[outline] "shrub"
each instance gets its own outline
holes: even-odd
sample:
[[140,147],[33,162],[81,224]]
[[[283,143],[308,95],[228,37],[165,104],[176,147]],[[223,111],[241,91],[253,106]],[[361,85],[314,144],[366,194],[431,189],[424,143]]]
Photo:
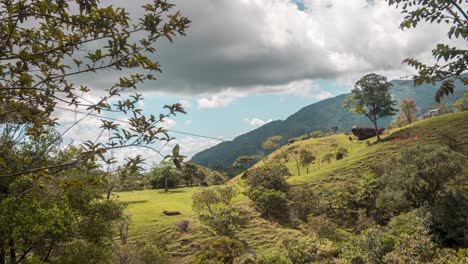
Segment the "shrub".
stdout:
[[312,263],[316,260],[316,256],[317,248],[314,243],[310,238],[290,238],[292,239],[287,239],[283,241],[284,248],[286,249],[286,254],[292,263],[304,264],[308,263]]
[[253,202],[256,207],[260,209],[261,213],[266,216],[280,218],[286,218],[288,213],[287,204],[286,194],[280,191],[275,190],[271,189],[267,189],[263,187],[258,188],[253,190],[249,193],[249,196]]
[[314,131],[309,134],[311,138],[318,138],[323,137],[323,132],[321,131]]
[[209,214],[203,214],[199,215],[199,218],[202,223],[208,226],[219,235],[232,235],[233,231],[240,227],[244,226],[247,221],[245,217],[245,213],[243,210],[229,206],[227,206],[218,209]]
[[281,253],[276,251],[274,251],[262,256],[257,260],[257,264],[293,264],[288,258]]
[[164,250],[159,247],[155,246],[157,245],[152,245],[148,243],[139,243],[141,244],[137,245],[138,250],[137,251],[138,255],[139,263],[146,264],[162,264],[171,263],[170,255],[165,252]]
[[194,193],[192,200],[192,206],[196,212],[201,213],[207,212],[212,213],[217,207],[229,205],[236,192],[234,188],[230,186],[228,187],[221,187],[215,186],[217,187],[211,187],[202,189]]
[[206,181],[208,185],[221,185],[227,182],[229,179],[227,176],[219,172],[215,171],[213,171],[206,177]]
[[243,254],[244,250],[244,246],[240,241],[227,237],[220,237],[210,241],[206,244],[196,253],[195,258],[195,263],[199,264],[214,263],[223,263],[230,264],[234,263],[235,258]]
[[288,195],[289,205],[290,210],[293,214],[297,216],[297,218],[303,221],[306,221],[308,216],[313,213],[317,213],[318,203],[318,198],[312,188],[312,185],[303,184],[290,188],[287,194]]
[[468,213],[465,208],[468,204],[468,200],[464,191],[457,182],[463,175],[465,156],[445,146],[431,145],[423,145],[403,149],[396,164],[392,168],[385,170],[381,179],[384,189],[377,197],[377,207],[387,210],[391,210],[395,215],[425,206],[432,213],[434,225],[433,231],[438,232],[446,242],[455,246],[468,246],[468,238],[464,228],[460,228],[466,220]]
[[310,215],[307,219],[307,223],[306,228],[308,231],[316,234],[321,238],[325,238],[333,240],[338,240],[336,235],[335,229],[339,227],[330,219],[328,218],[324,215],[314,216]]
[[[409,206],[413,208],[417,208],[423,206],[430,206],[434,205],[437,199],[445,190],[450,181],[461,175],[464,167],[465,158],[462,154],[452,151],[447,146],[427,145],[407,148],[401,151],[397,166],[387,171],[382,180],[386,188],[383,196],[388,192],[397,192],[399,197],[402,199],[403,206]],[[384,196],[379,199],[380,204],[384,206],[388,203]]]
[[271,189],[280,191],[285,192],[288,190],[289,186],[284,178],[286,176],[290,176],[291,174],[284,164],[272,163],[259,168],[252,169],[247,172],[247,183],[252,191],[253,190],[262,187],[267,189]]
[[233,231],[246,223],[245,214],[242,210],[231,206],[231,201],[235,194],[235,191],[233,187],[210,187],[197,191],[192,198],[192,207],[197,213],[201,222],[209,227],[218,234],[225,235],[230,235]]
[[341,147],[336,151],[335,156],[336,160],[340,160],[344,158],[348,153],[348,150],[346,148],[342,147]]
[[150,180],[150,184],[153,189],[160,189],[165,188],[165,178],[167,175],[167,186],[168,188],[172,188],[176,187],[179,183],[180,179],[180,174],[175,170],[167,166],[163,167],[158,167],[154,169],[149,173],[148,172],[147,176]]
[[436,245],[432,241],[429,229],[423,226],[419,225],[413,227],[415,231],[409,234],[408,233],[404,233],[399,236],[396,243],[395,248],[393,251],[385,255],[384,261],[392,263],[424,263],[431,262],[436,255],[435,254]]

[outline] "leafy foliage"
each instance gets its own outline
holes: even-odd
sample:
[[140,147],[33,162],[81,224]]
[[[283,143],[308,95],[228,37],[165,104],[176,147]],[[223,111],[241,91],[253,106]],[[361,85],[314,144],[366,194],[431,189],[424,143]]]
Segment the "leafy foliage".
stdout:
[[[386,174],[383,179],[386,185],[386,189],[393,194],[383,192],[379,202],[387,207],[395,202],[403,207],[408,206],[415,208],[423,206],[433,206],[440,195],[447,190],[447,186],[454,180],[461,175],[464,167],[465,158],[462,154],[452,151],[448,147],[432,145],[422,145],[403,149],[397,163]],[[392,202],[389,201],[390,196],[394,197]]]
[[[105,199],[105,185],[104,178],[96,176],[95,165],[87,164],[65,171],[53,172],[32,173],[24,177],[0,178],[0,259],[7,260],[6,252],[9,251],[9,262],[17,263],[34,259],[45,262],[72,263],[72,259],[86,259],[91,263],[98,262],[106,258],[113,235],[114,224],[122,217],[122,205],[112,200]],[[80,151],[73,147],[61,150],[59,143],[55,142],[56,136],[53,130],[48,130],[49,135],[44,133],[33,141],[22,141],[18,145],[8,141],[10,134],[3,134],[0,150],[2,161],[8,162],[0,166],[6,166],[7,170],[22,170],[22,166],[28,166],[29,162],[39,162],[44,166],[52,166],[56,164],[68,163],[80,155]]]
[[227,182],[229,179],[226,175],[217,171],[213,171],[207,176],[206,181],[208,185],[221,185]]
[[400,100],[400,118],[406,121],[404,124],[410,124],[415,121],[417,120],[417,110],[416,103],[413,98],[409,97],[411,98],[404,98]]
[[261,187],[274,190],[285,192],[288,190],[289,186],[286,181],[284,177],[291,175],[288,169],[284,165],[277,163],[269,163],[262,167],[257,168],[250,170],[246,173],[247,177],[247,182],[251,191]]
[[[402,13],[406,15],[400,25],[400,29],[407,29],[416,27],[420,22],[437,23],[445,23],[451,26],[447,34],[449,39],[457,39],[468,40],[468,29],[466,22],[468,19],[468,15],[463,8],[463,0],[443,0],[437,1],[415,0],[387,0],[389,5],[395,5],[397,8],[401,7]],[[419,72],[414,77],[414,82],[416,86],[420,85],[425,82],[435,84],[436,81],[443,81],[439,88],[435,94],[435,99],[438,103],[443,96],[447,95],[454,92],[454,83],[452,78],[456,78],[462,81],[465,85],[468,84],[468,79],[463,74],[467,71],[468,54],[468,50],[443,44],[437,44],[432,54],[437,63],[433,65],[427,65],[415,59],[407,58],[403,62],[415,68]]]
[[[85,111],[86,116],[104,113],[116,112],[126,116],[130,128],[125,128],[112,121],[102,120],[101,128],[110,137],[103,143],[90,138],[82,145],[83,153],[75,162],[83,163],[96,157],[109,164],[115,162],[112,158],[104,155],[108,150],[125,147],[143,146],[163,140],[168,141],[172,139],[164,128],[158,126],[164,119],[177,113],[186,113],[180,104],[168,105],[164,107],[168,112],[157,117],[153,115],[145,116],[136,104],[143,99],[140,94],[130,95],[118,100],[123,93],[129,92],[145,81],[155,79],[155,73],[161,71],[161,65],[150,55],[156,53],[155,45],[160,43],[162,39],[172,40],[175,35],[184,35],[190,21],[178,12],[165,16],[175,6],[165,1],[155,1],[144,6],[145,13],[138,22],[132,21],[129,15],[124,9],[113,6],[105,6],[96,0],[86,1],[5,1],[0,1],[0,14],[1,20],[0,39],[4,40],[0,45],[0,118],[2,125],[8,122],[28,124],[27,133],[28,137],[39,137],[43,132],[45,127],[57,125],[51,115],[58,108],[58,103],[68,106],[67,110]],[[92,90],[85,85],[72,82],[74,76],[90,76],[104,70],[121,71],[125,69],[131,69],[138,73],[121,76],[117,82],[104,90],[105,93],[97,103],[84,98]],[[140,157],[130,157],[127,164],[137,168],[142,161]],[[174,159],[180,162],[181,156],[175,152]],[[17,170],[16,174],[24,173]]]
[[308,135],[312,138],[318,138],[323,137],[323,132],[321,131],[314,131],[312,132]]
[[468,93],[466,93],[462,96],[464,97],[459,98],[452,106],[456,111],[460,112],[468,110]]
[[315,161],[316,157],[312,155],[313,154],[309,151],[305,149],[304,149],[299,152],[301,164],[302,166],[307,168],[307,174],[309,171],[309,165]]
[[444,146],[430,145],[410,147],[401,151],[401,155],[397,163],[383,175],[382,179],[385,189],[378,195],[377,206],[392,211],[396,214],[418,208],[428,208],[433,216],[434,231],[440,234],[447,243],[459,245],[468,245],[468,238],[465,231],[458,226],[468,217],[465,208],[468,203],[468,198],[466,193],[460,185],[460,180],[463,176],[465,156]]
[[223,263],[230,264],[234,263],[235,258],[241,255],[244,251],[244,245],[240,241],[227,237],[220,237],[215,239],[203,246],[203,248],[196,253],[196,258],[195,263],[199,264],[212,263]]
[[288,219],[288,212],[286,196],[284,192],[277,190],[271,189],[267,189],[261,186],[253,190],[248,194],[252,201],[255,206],[260,209],[260,212],[264,215],[270,217],[274,217],[280,219]]
[[[364,76],[356,83],[354,88],[351,93],[351,95],[347,97],[344,103],[344,107],[349,108],[352,113],[364,115],[371,121],[377,131],[378,129],[377,122],[380,118],[394,115],[397,110],[394,107],[395,103],[390,96],[389,89],[392,84],[387,81],[386,77],[372,73]],[[377,136],[380,141],[380,139],[378,132]]]
[[219,235],[231,235],[234,230],[242,226],[246,223],[245,214],[241,209],[232,207],[231,205],[231,201],[235,194],[235,191],[233,187],[220,187],[211,187],[202,189],[194,194],[192,200],[193,200],[192,207],[197,213],[201,222],[209,227]]
[[340,160],[344,158],[348,153],[348,150],[346,148],[342,147],[341,147],[336,151],[335,156],[336,160]]
[[278,149],[276,148],[280,147],[280,143],[283,138],[282,136],[271,136],[262,144],[262,148],[265,149]]

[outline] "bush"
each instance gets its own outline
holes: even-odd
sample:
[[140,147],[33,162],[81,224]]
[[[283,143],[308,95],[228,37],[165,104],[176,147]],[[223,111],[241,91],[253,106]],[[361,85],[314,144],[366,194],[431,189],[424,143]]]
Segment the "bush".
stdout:
[[213,171],[206,177],[206,181],[208,185],[221,185],[227,182],[229,179],[227,176],[219,172],[215,171]]
[[249,196],[253,202],[256,207],[259,208],[261,213],[266,216],[279,218],[283,218],[283,219],[287,218],[288,211],[287,204],[286,194],[280,191],[275,190],[271,189],[265,189],[264,187],[260,187],[255,189],[249,193]]
[[314,243],[311,239],[307,238],[296,238],[292,239],[287,239],[283,241],[284,248],[286,249],[287,256],[293,264],[302,264],[313,263],[316,259],[316,253],[317,249]]
[[311,138],[319,138],[323,137],[323,132],[321,131],[314,131],[309,134]]
[[468,203],[466,194],[458,182],[463,173],[465,158],[462,154],[456,152],[445,146],[431,145],[423,145],[403,149],[399,158],[392,168],[385,170],[381,179],[384,189],[377,197],[377,207],[387,210],[391,210],[395,215],[422,207],[428,208],[433,216],[433,231],[439,233],[446,243],[455,246],[468,246],[468,238],[464,228],[460,228],[466,220],[468,213],[465,209]]
[[306,228],[308,231],[316,234],[321,238],[325,238],[333,240],[338,240],[337,233],[336,235],[335,229],[339,227],[331,220],[324,215],[314,216],[310,215],[307,219],[307,223]]
[[231,206],[231,201],[235,194],[236,193],[233,187],[210,187],[199,190],[192,196],[192,207],[197,213],[201,222],[209,227],[218,234],[225,235],[230,235],[233,231],[246,223],[245,214],[242,210]]
[[199,264],[214,263],[223,263],[230,264],[234,263],[235,258],[243,254],[244,252],[244,248],[243,244],[239,241],[228,237],[220,237],[210,241],[206,244],[196,253],[195,258],[195,263]]
[[348,150],[346,148],[342,147],[341,147],[336,151],[335,156],[336,160],[340,160],[344,158],[348,153]]
[[247,221],[245,217],[245,212],[241,209],[228,206],[217,209],[209,214],[202,214],[198,216],[201,222],[209,227],[219,235],[232,235],[233,231],[245,225]]
[[[405,148],[401,153],[396,167],[386,171],[382,180],[386,188],[382,195],[391,196],[391,192],[396,192],[402,200],[403,206],[415,208],[423,206],[433,206],[441,194],[445,191],[448,184],[454,179],[461,175],[464,167],[465,157],[461,154],[451,150],[447,146],[427,145]],[[389,202],[383,197],[379,197],[380,204],[385,207]]]
[[312,188],[312,185],[303,184],[290,188],[287,194],[289,202],[289,206],[291,213],[295,215],[299,219],[303,221],[307,221],[308,216],[313,213],[317,213],[318,203],[318,198]]
[[396,243],[395,248],[393,251],[385,255],[384,260],[385,262],[396,263],[423,263],[432,262],[433,258],[436,257],[435,253],[436,245],[432,241],[430,234],[430,230],[426,227],[419,225],[412,228],[416,231],[409,234],[408,233],[404,233],[399,236]]
[[162,166],[154,169],[146,175],[150,180],[151,187],[154,189],[160,189],[165,188],[165,176],[167,176],[167,182],[168,188],[173,188],[177,186],[178,185],[181,178],[179,173],[175,170],[172,168],[168,166],[164,166],[163,168]]
[[138,255],[136,257],[139,261],[136,263],[149,264],[162,264],[171,263],[171,259],[169,254],[166,253],[166,251],[159,247],[155,245],[152,245],[148,243],[144,243],[140,242],[141,243],[137,243],[137,251]]
[[192,206],[196,212],[200,213],[209,212],[213,212],[217,207],[229,205],[233,197],[235,196],[236,192],[234,188],[230,186],[228,187],[221,187],[215,186],[217,187],[211,187],[198,190],[200,191],[195,192],[192,198]]
[[276,252],[271,252],[267,254],[262,256],[257,260],[257,264],[293,264],[284,254],[274,251]]
[[285,192],[288,190],[289,186],[284,178],[286,176],[292,176],[287,167],[282,164],[272,163],[259,168],[252,169],[247,172],[247,183],[251,190],[258,189],[256,188],[263,187],[266,189],[271,189],[280,191]]

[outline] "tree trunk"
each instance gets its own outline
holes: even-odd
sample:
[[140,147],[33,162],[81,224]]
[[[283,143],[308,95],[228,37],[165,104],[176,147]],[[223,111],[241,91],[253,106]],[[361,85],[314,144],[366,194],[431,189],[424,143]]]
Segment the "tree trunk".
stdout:
[[376,120],[371,120],[374,125],[375,130],[377,137],[377,142],[380,142],[381,138],[380,139],[379,131],[377,123],[377,118],[374,119]]
[[14,241],[11,239],[9,239],[10,256],[10,263],[14,263],[15,264],[17,263],[16,256],[16,252],[14,244]]
[[3,246],[3,244],[0,250],[0,264],[6,264],[6,258],[5,253],[6,255],[5,248]]
[[301,175],[300,172],[300,168],[299,163],[297,157],[295,159],[297,167],[297,171],[299,176]]
[[109,201],[111,194],[113,188],[111,187],[110,187],[107,192],[107,195],[106,196]]
[[307,166],[307,172],[306,172],[308,175],[309,171],[309,166]]
[[168,192],[168,178],[166,174],[165,177],[165,192]]
[[377,141],[380,142],[381,138],[380,137],[379,130],[377,124],[377,123],[374,124],[377,137]]

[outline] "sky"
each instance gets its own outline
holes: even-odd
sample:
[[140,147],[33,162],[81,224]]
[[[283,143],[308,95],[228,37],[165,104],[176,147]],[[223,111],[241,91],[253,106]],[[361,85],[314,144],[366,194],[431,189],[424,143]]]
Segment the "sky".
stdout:
[[[186,37],[176,37],[173,45],[167,41],[161,42],[157,49],[157,57],[163,70],[156,81],[147,82],[138,87],[145,100],[140,106],[146,113],[159,114],[165,104],[181,103],[188,113],[166,120],[164,126],[168,129],[207,136],[215,139],[210,139],[175,133],[170,134],[177,138],[162,151],[167,151],[175,144],[180,144],[183,154],[189,158],[200,151],[259,127],[273,120],[283,119],[309,104],[350,91],[357,80],[366,73],[373,72],[384,75],[391,79],[398,79],[412,74],[412,69],[400,63],[407,57],[417,58],[425,62],[432,62],[431,51],[437,43],[446,42],[447,26],[435,24],[421,24],[415,29],[402,31],[398,26],[404,16],[395,7],[389,7],[385,1],[358,0],[174,0],[177,9],[192,21]],[[93,76],[80,77],[75,81],[82,82],[95,90],[88,96],[90,100],[99,98],[99,91],[109,87],[118,76],[119,72],[101,72]],[[88,117],[66,134],[67,141],[79,143],[96,135],[100,123],[97,118]],[[123,7],[136,19],[143,14],[141,7],[151,0],[106,0],[101,2]],[[128,149],[112,154],[122,158],[140,154],[152,164],[160,158],[146,150]],[[60,111],[57,115],[62,124],[73,122],[81,115]]]

